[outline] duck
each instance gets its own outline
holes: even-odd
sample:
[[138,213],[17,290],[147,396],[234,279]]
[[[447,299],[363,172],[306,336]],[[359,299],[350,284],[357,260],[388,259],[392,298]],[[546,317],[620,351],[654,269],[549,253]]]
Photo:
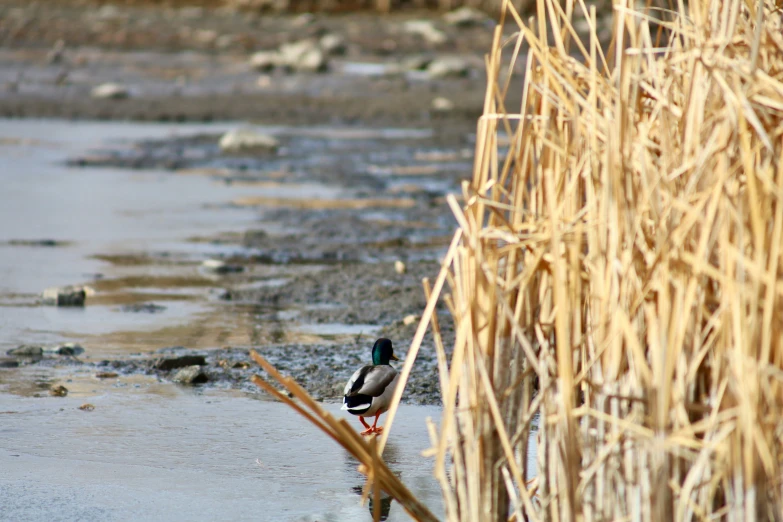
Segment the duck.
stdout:
[[[365,429],[360,435],[367,435],[381,433],[384,428],[377,425],[380,416],[388,410],[400,375],[390,364],[391,359],[395,361],[399,360],[394,354],[391,340],[384,338],[378,338],[374,344],[372,350],[372,364],[364,366],[355,371],[345,386],[343,404],[341,409],[357,416]],[[372,416],[376,417],[371,427],[364,419]]]

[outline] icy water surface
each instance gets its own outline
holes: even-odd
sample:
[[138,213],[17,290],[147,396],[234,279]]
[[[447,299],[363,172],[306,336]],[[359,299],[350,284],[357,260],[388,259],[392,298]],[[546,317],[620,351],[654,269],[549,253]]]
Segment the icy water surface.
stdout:
[[[34,521],[64,520],[97,521],[151,520],[370,521],[369,506],[359,504],[364,478],[357,470],[357,462],[342,449],[283,404],[218,393],[203,394],[157,383],[140,381],[123,393],[109,391],[89,398],[76,393],[64,398],[27,398],[0,393],[0,502],[3,520]],[[439,488],[431,475],[431,461],[420,455],[429,445],[424,419],[439,419],[439,408],[402,405],[385,453],[386,461],[418,498],[439,516],[443,515]],[[385,501],[383,507],[390,521],[410,519],[397,502]],[[92,412],[78,409],[87,400],[96,407]],[[333,414],[343,416],[336,405],[326,405]]]

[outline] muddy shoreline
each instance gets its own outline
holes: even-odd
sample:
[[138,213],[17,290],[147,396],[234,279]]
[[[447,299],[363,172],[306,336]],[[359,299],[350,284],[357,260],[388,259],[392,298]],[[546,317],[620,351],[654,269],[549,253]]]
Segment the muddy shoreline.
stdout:
[[[58,371],[56,380],[40,380],[35,395],[67,382],[68,371],[91,375],[96,381],[148,374],[168,383],[177,371],[155,367],[158,359],[202,354],[206,386],[258,393],[247,380],[256,370],[246,354],[254,348],[320,400],[338,400],[349,374],[367,361],[375,337],[391,337],[398,354],[405,355],[425,304],[421,279],[434,279],[455,226],[443,196],[460,191],[460,181],[470,175],[476,122],[484,101],[483,56],[491,37],[491,19],[459,28],[444,22],[439,15],[417,13],[380,17],[363,14],[267,17],[219,10],[113,6],[88,15],[85,6],[58,4],[50,9],[2,0],[0,30],[0,117],[171,122],[237,121],[229,126],[260,124],[259,132],[272,134],[280,145],[274,155],[242,154],[227,156],[218,149],[221,133],[201,133],[161,139],[134,139],[122,144],[102,144],[94,151],[69,155],[64,165],[75,172],[96,169],[207,177],[211,182],[247,190],[248,194],[223,204],[225,208],[257,212],[257,226],[191,237],[186,240],[224,253],[180,259],[168,251],[95,252],[92,257],[129,276],[97,276],[77,282],[95,290],[86,307],[104,306],[140,317],[165,317],[172,302],[201,303],[200,328],[185,330],[179,342],[176,327],[140,334],[69,335],[88,349],[82,356],[3,357],[20,367],[2,371]],[[260,72],[247,65],[250,53],[329,33],[345,39],[344,47],[320,74],[276,70]],[[440,404],[433,339],[427,334],[403,398],[413,404]],[[403,69],[399,66],[414,57],[424,64],[456,57],[463,61],[464,71],[449,77],[431,77],[426,69]],[[201,262],[208,259],[238,267],[236,274],[203,276]],[[411,21],[428,23],[444,37],[437,42],[405,29]],[[93,88],[112,81],[128,90],[122,97],[95,98]],[[308,186],[316,197],[271,198],[266,191],[297,189]],[[450,315],[442,305],[437,311],[448,347],[454,335]],[[105,357],[100,346],[127,343]],[[168,276],[134,275],[148,269],[151,274],[166,269]],[[86,20],[84,28],[67,21]],[[226,317],[237,323],[227,328]]]

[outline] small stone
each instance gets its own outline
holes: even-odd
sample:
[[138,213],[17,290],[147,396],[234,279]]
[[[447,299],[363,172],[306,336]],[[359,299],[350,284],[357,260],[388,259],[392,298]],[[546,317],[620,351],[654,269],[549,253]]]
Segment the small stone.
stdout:
[[129,92],[127,88],[117,83],[106,83],[95,87],[91,92],[91,97],[99,99],[123,99],[129,97]]
[[297,71],[308,72],[321,72],[327,70],[327,62],[325,54],[316,41],[309,39],[296,42],[287,43],[280,46],[279,50],[280,60],[280,64]]
[[99,379],[109,379],[118,377],[118,373],[114,372],[99,372],[95,374],[95,377]]
[[474,8],[465,6],[445,14],[443,17],[447,24],[459,27],[467,27],[489,23],[490,18],[483,12]]
[[42,294],[43,300],[43,304],[61,306],[84,306],[86,295],[85,287],[77,286],[65,286],[63,287],[54,287],[46,289]]
[[10,355],[20,357],[42,357],[44,351],[42,346],[32,345],[21,345],[18,347],[7,351],[7,355]]
[[311,39],[300,40],[300,41],[285,43],[279,46],[279,51],[280,59],[283,64],[293,67],[306,52],[318,48],[317,43]]
[[446,98],[442,97],[438,97],[433,100],[431,106],[434,111],[441,112],[448,112],[454,110],[454,103],[450,100]]
[[319,41],[320,48],[326,53],[330,55],[343,55],[346,51],[346,46],[345,39],[340,35],[331,33],[329,34],[324,34]]
[[230,131],[223,135],[219,142],[219,147],[223,153],[273,153],[278,149],[279,143],[277,139],[269,135],[262,134],[252,129],[245,128]]
[[428,65],[426,70],[430,77],[435,78],[455,77],[467,75],[468,69],[467,63],[463,59],[455,57],[443,58],[434,60]]
[[47,52],[46,60],[49,65],[59,64],[63,61],[63,57],[65,49],[65,43],[63,39],[59,39],[48,53]]
[[19,366],[19,362],[17,360],[13,359],[4,358],[0,358],[0,368],[15,368]]
[[421,35],[428,43],[435,44],[441,44],[446,42],[447,38],[446,34],[435,27],[432,21],[426,20],[409,20],[403,24],[403,30],[408,33]]
[[194,7],[184,7],[179,9],[179,13],[182,18],[191,20],[195,20],[204,17],[204,8],[196,6]]
[[225,369],[246,369],[250,367],[250,363],[246,361],[242,361],[232,362],[226,359],[223,359],[217,362],[217,365]]
[[157,359],[153,364],[154,368],[161,371],[168,371],[185,367],[200,366],[206,365],[206,360],[204,356],[200,355],[185,355],[180,357],[170,358],[165,358]]
[[120,12],[119,8],[113,5],[105,5],[96,11],[96,13],[98,18],[106,20],[116,18],[120,16]]
[[166,306],[159,305],[152,303],[135,303],[122,306],[121,310],[124,312],[141,313],[148,313],[153,314],[162,312],[166,310]]
[[77,408],[83,411],[93,411],[95,408],[96,407],[92,404],[88,403],[85,403]]
[[403,318],[403,325],[408,326],[415,323],[419,320],[419,317],[415,315],[411,314]]
[[315,16],[311,13],[304,13],[294,18],[291,22],[291,26],[295,28],[300,28],[305,27],[311,24],[315,21]]
[[204,383],[208,381],[208,378],[200,366],[195,365],[193,366],[188,366],[179,370],[173,377],[173,381],[180,384],[189,385]]
[[401,260],[396,260],[394,264],[395,271],[399,274],[403,274],[406,273],[407,268],[404,262],[400,261]]
[[56,386],[52,387],[49,390],[49,394],[52,396],[61,397],[65,397],[68,393],[68,389],[61,385]]
[[212,30],[202,29],[200,30],[196,30],[193,34],[194,38],[196,42],[206,46],[213,45],[217,39],[219,35],[216,31]]
[[63,356],[74,356],[79,355],[85,352],[85,349],[80,345],[76,343],[64,343],[64,344],[57,346],[53,351],[55,354]]
[[255,70],[261,72],[267,72],[274,69],[283,63],[281,55],[276,51],[259,51],[250,56],[250,66]]
[[433,58],[428,56],[422,55],[412,55],[414,56],[409,56],[403,59],[400,65],[403,70],[410,71],[425,70],[433,60]]
[[237,41],[237,37],[232,34],[219,35],[215,42],[215,47],[220,50],[224,50],[229,48]]
[[300,57],[298,61],[294,65],[294,69],[298,71],[311,73],[322,72],[327,69],[327,64],[324,52],[320,49],[310,49]]
[[237,273],[243,271],[244,267],[240,265],[234,265],[226,263],[221,260],[209,259],[202,262],[202,268],[206,271],[211,273],[220,274]]
[[63,241],[52,239],[39,239],[29,240],[16,239],[8,241],[8,244],[14,246],[44,247],[57,247],[66,246],[69,244],[67,241]]
[[243,245],[250,247],[263,243],[269,238],[269,234],[265,230],[259,229],[252,229],[244,232],[243,237]]

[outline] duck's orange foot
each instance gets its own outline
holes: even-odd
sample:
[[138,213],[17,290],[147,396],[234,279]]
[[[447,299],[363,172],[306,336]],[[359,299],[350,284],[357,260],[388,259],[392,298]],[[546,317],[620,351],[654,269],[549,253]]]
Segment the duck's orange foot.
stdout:
[[369,427],[368,429],[360,433],[363,436],[370,435],[376,433],[376,428]]
[[374,427],[374,432],[377,433],[382,433],[383,429],[383,427]]

